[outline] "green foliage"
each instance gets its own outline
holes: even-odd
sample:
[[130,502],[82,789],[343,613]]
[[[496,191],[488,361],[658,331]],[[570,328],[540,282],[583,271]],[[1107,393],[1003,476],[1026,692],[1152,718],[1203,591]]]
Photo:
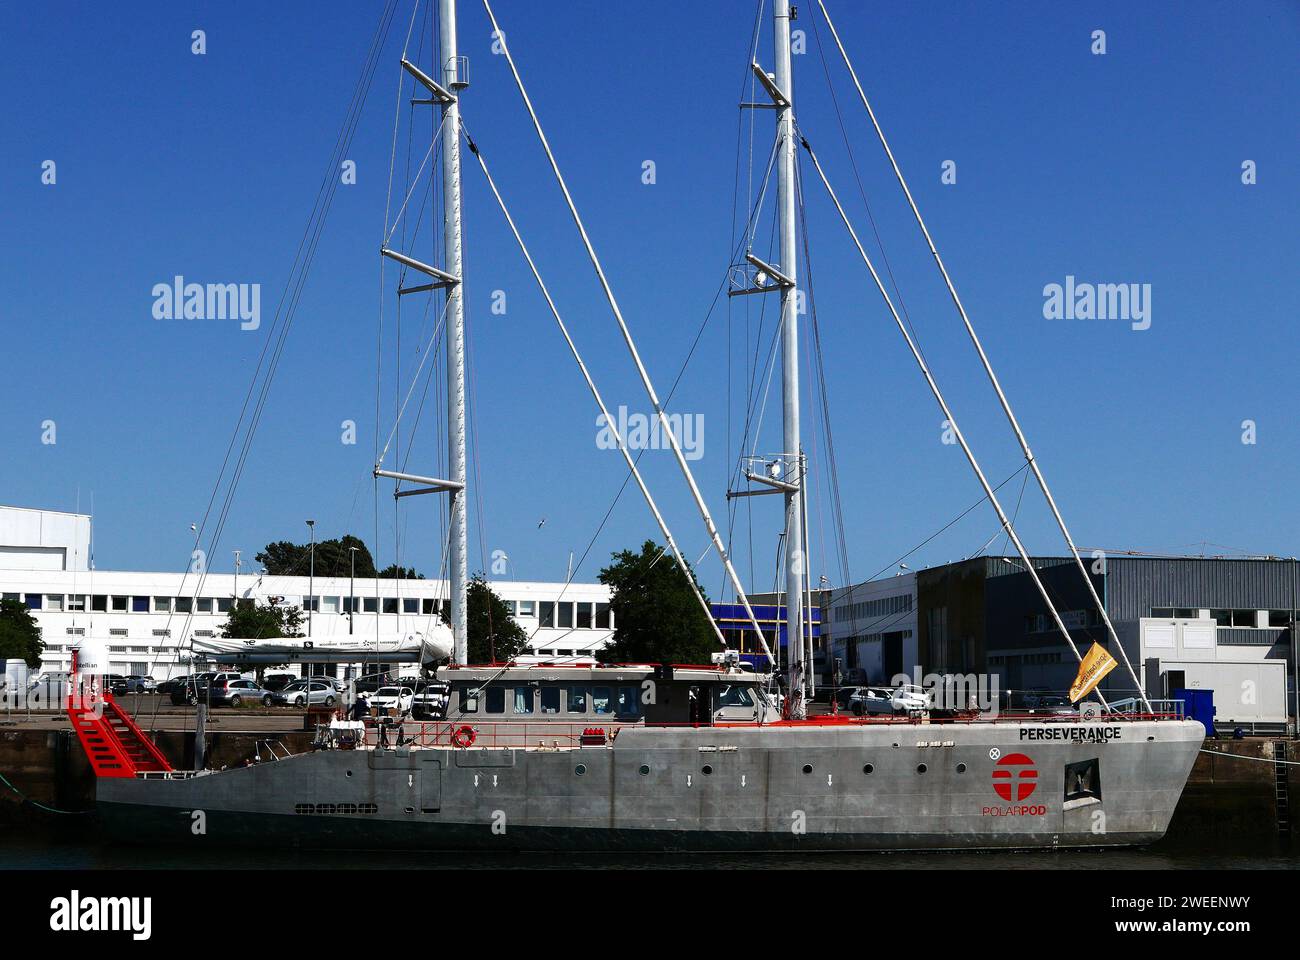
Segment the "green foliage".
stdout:
[[236,601],[221,629],[222,638],[255,639],[265,639],[281,637],[302,637],[302,611],[296,606],[285,607],[259,604],[253,599],[244,598]]
[[41,638],[41,629],[25,604],[17,600],[7,599],[0,602],[0,659],[10,659],[23,660],[30,669],[38,669],[41,664],[41,658],[45,645]]
[[467,586],[467,658],[470,663],[504,662],[514,659],[527,649],[528,634],[513,618],[507,605],[491,588],[482,575],[478,574],[471,579]]
[[[348,577],[352,571],[350,548],[356,547],[355,562],[355,576],[362,578],[376,577],[376,569],[372,555],[361,539],[350,534],[339,538],[317,542],[315,548],[315,575],[325,577]],[[285,540],[268,544],[255,558],[265,569],[269,575],[308,576],[311,571],[311,544],[295,544]]]
[[695,597],[688,580],[672,556],[652,540],[646,540],[639,553],[624,551],[612,555],[614,562],[600,572],[599,581],[611,587],[611,606],[616,626],[613,641],[601,655],[606,662],[670,663],[708,664],[712,654],[720,649],[712,625]]
[[425,579],[423,574],[420,573],[413,568],[403,567],[396,564],[391,564],[378,572],[378,578],[383,579]]

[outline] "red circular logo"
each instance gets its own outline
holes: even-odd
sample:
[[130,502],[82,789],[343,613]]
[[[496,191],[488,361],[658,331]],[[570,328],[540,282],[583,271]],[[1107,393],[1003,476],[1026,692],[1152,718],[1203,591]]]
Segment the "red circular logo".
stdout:
[[1038,774],[1031,758],[1018,752],[1003,757],[997,764],[992,775],[994,789],[1001,798],[1009,802],[1019,802],[1031,796],[1036,789]]

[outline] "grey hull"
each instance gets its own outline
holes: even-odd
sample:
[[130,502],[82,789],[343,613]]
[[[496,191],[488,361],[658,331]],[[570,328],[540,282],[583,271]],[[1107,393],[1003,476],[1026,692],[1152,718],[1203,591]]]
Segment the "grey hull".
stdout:
[[[891,850],[1098,847],[1150,843],[1164,834],[1203,739],[1203,727],[1189,720],[1082,724],[997,723],[673,728],[625,727],[613,745],[567,749],[418,749],[387,751],[322,751],[188,778],[100,780],[98,795],[101,819],[113,836],[128,840],[201,844],[278,843],[352,849],[637,850]],[[1088,794],[1067,799],[1067,770],[1093,768]]]

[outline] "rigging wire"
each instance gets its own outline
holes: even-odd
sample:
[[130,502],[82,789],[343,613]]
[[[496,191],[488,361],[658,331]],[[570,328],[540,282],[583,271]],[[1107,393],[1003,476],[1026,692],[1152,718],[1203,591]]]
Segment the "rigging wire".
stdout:
[[819,8],[835,40],[837,47],[854,83],[856,90],[938,269],[1003,411],[1053,515],[1111,639],[1120,652],[1121,658],[1145,705],[1150,707],[1124,645],[1119,639],[1106,608],[1088,574],[1078,550],[1042,472],[1034,457],[1024,433],[952,281],[874,112],[844,46],[826,9],[824,0],[817,0]]
[[[203,518],[196,532],[195,553],[182,578],[178,593],[182,593],[196,562],[200,565],[195,595],[203,588],[208,570],[205,557],[214,555],[219,545],[283,351],[340,179],[337,172],[355,133],[396,8],[396,0],[388,0],[370,42],[358,80],[339,131],[310,216],[299,243],[286,285],[268,329],[268,333]],[[198,550],[224,482],[225,489],[205,554]],[[191,628],[196,604],[192,603],[184,623],[183,634],[192,648]],[[165,629],[169,629],[175,610],[168,613]],[[238,444],[239,450],[232,468],[229,461]],[[170,678],[173,663],[168,665],[166,677]]]

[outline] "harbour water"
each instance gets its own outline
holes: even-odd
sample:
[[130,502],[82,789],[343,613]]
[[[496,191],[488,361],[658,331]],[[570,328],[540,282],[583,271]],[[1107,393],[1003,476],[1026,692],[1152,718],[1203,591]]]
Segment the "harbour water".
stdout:
[[1030,852],[824,853],[803,855],[705,854],[513,854],[338,851],[302,851],[283,849],[184,848],[109,845],[90,838],[71,839],[56,835],[39,835],[9,826],[0,827],[0,869],[33,870],[66,869],[86,870],[121,869],[172,870],[268,869],[479,870],[720,870],[776,868],[835,871],[858,870],[1033,870],[1102,871],[1125,870],[1272,870],[1300,868],[1300,852],[1288,844],[1235,846],[1222,842],[1210,844],[1167,840],[1147,848],[1082,851]]

